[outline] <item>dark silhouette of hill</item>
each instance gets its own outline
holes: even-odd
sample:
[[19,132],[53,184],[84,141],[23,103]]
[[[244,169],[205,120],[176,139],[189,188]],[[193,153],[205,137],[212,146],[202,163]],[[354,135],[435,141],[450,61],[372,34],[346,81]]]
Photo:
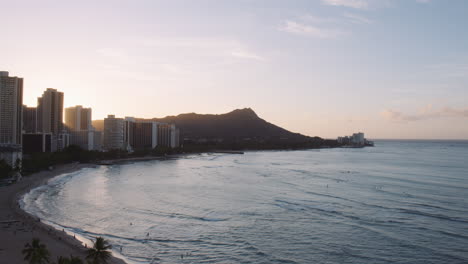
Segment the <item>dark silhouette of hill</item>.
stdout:
[[193,113],[181,114],[177,116],[168,116],[164,118],[157,118],[151,119],[155,121],[174,124],[180,129],[182,138],[195,140],[200,139],[208,139],[206,140],[219,139],[225,141],[253,140],[284,141],[296,142],[301,141],[307,141],[312,138],[297,133],[293,133],[287,130],[272,124],[258,117],[256,113],[249,107],[244,109],[238,109],[228,113],[216,115],[210,114],[199,114]]
[[[294,148],[321,147],[325,145],[333,145],[333,142],[329,142],[318,137],[311,137],[296,133],[291,132],[285,129],[270,123],[261,118],[250,108],[238,109],[231,112],[223,114],[200,114],[192,113],[180,114],[176,116],[169,116],[162,118],[154,118],[149,120],[165,123],[175,124],[180,130],[180,135],[181,141],[187,144],[193,143],[197,144],[202,143],[233,144],[247,148],[251,147],[260,149],[269,146],[280,148]],[[95,120],[92,125],[99,130],[103,129],[103,120]],[[143,121],[149,119],[139,119]]]

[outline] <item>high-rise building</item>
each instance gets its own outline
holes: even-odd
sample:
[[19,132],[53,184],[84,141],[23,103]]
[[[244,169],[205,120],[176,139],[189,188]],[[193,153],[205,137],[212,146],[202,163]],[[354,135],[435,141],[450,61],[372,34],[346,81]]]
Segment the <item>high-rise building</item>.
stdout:
[[171,128],[171,148],[178,148],[180,145],[180,130],[174,125],[172,125]]
[[158,123],[153,121],[147,121],[135,120],[135,118],[130,117],[126,117],[124,127],[124,139],[126,148],[130,151],[137,150],[144,150],[153,149],[157,146],[158,140],[157,134],[158,130]]
[[38,132],[45,133],[59,134],[63,133],[63,105],[64,95],[63,93],[51,88],[47,88],[47,90],[43,93],[42,97],[38,97],[37,116],[37,120]]
[[22,136],[21,138],[22,130],[22,112],[23,90],[23,79],[16,77],[10,77],[8,72],[0,72],[0,144],[21,144]]
[[86,150],[101,150],[101,133],[95,130],[92,125],[92,108],[84,108],[80,106],[70,107],[65,109],[65,124],[66,128],[69,132],[70,136],[70,145],[76,145]]
[[126,147],[124,143],[124,119],[120,118],[117,118],[113,115],[108,115],[108,117],[104,119],[104,146],[103,146],[106,150],[119,149],[125,149]]
[[180,135],[179,129],[177,129],[175,125],[171,124],[159,123],[158,126],[158,135],[157,133],[158,141],[158,146],[168,147],[173,148],[179,147],[180,141],[179,139]]
[[92,112],[91,108],[84,108],[81,106],[76,106],[74,107],[70,107],[65,109],[65,125],[69,131],[76,131],[91,130],[92,126]]
[[69,132],[70,140],[70,145],[75,145],[85,150],[91,151],[92,150],[101,150],[100,142],[101,140],[101,132],[93,130],[83,130],[79,131],[73,131]]
[[37,108],[35,107],[28,107],[25,105],[23,105],[23,129],[24,133],[36,133],[37,131]]
[[360,145],[364,145],[365,143],[364,133],[360,132],[356,133],[354,133],[351,137],[351,142],[354,144]]
[[17,160],[21,160],[22,156],[21,152],[22,136],[22,113],[23,91],[23,79],[16,77],[10,77],[8,72],[2,70],[0,73],[0,160],[2,159],[6,161],[10,166],[15,167],[17,163]]

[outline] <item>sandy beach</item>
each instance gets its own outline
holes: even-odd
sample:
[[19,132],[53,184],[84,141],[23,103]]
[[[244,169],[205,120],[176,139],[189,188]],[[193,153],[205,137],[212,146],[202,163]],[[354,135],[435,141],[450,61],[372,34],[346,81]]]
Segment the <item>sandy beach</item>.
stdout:
[[[62,231],[53,228],[43,223],[38,219],[21,210],[18,203],[19,198],[30,190],[45,183],[51,178],[61,174],[75,171],[86,167],[95,166],[90,164],[76,164],[58,165],[54,170],[41,172],[25,177],[19,182],[9,186],[0,187],[0,264],[28,263],[23,259],[22,251],[26,243],[30,243],[33,238],[39,238],[47,247],[51,254],[50,263],[56,262],[58,256],[80,256],[84,261],[86,254],[86,249],[80,241]],[[123,260],[113,258],[109,263],[116,264],[126,264]]]

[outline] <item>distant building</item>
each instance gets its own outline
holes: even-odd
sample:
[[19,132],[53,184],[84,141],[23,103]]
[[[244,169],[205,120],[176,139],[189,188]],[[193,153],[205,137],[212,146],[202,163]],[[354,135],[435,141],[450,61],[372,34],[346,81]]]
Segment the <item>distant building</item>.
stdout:
[[8,72],[2,70],[0,73],[0,160],[2,159],[6,161],[10,166],[15,167],[18,161],[21,161],[22,157],[21,145],[22,143],[22,122],[23,82],[23,78],[14,77],[10,77]]
[[117,118],[113,115],[108,115],[108,117],[104,119],[104,127],[103,142],[104,142],[103,146],[106,150],[119,149],[125,149],[124,140],[124,119],[120,118]]
[[350,136],[340,137],[337,138],[337,142],[340,144],[352,146],[356,147],[373,145],[374,144],[370,141],[367,141],[365,137],[364,138],[364,133],[360,132],[356,133],[352,133],[354,134]]
[[25,105],[23,105],[23,132],[26,133],[36,133],[37,131],[37,108],[35,107],[28,107]]
[[65,109],[65,124],[66,128],[70,131],[74,131],[91,130],[92,126],[92,112],[91,108],[84,108],[81,106],[76,106],[74,107],[69,107]]
[[364,133],[360,132],[358,133],[354,133],[351,137],[351,143],[359,145],[364,145],[365,143]]
[[179,147],[180,143],[180,133],[179,131],[174,124],[165,124],[161,123],[159,124],[158,125],[158,146],[168,147],[173,148]]
[[171,128],[171,148],[178,148],[180,145],[180,130],[174,125],[172,125]]
[[138,150],[144,150],[153,149],[157,146],[158,142],[158,123],[153,121],[141,121],[131,117],[125,117],[124,134],[124,139],[127,150],[131,151]]
[[83,130],[81,131],[73,131],[69,132],[70,138],[70,145],[75,145],[85,150],[91,151],[92,150],[96,150],[100,151],[102,149],[101,144],[101,137],[102,133],[100,131],[90,130]]
[[38,132],[45,133],[51,133],[57,135],[63,132],[63,106],[64,94],[56,90],[57,89],[48,88],[38,100],[37,113],[37,122]]
[[84,108],[81,106],[76,106],[74,107],[70,107],[65,109],[65,126],[70,136],[70,145],[76,145],[85,150],[101,150],[101,132],[96,132],[92,125],[92,108]]

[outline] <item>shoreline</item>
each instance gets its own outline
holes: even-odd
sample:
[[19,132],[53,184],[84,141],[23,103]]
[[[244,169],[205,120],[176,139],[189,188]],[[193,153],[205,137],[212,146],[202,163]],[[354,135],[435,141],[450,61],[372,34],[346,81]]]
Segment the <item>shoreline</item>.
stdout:
[[[33,238],[39,238],[47,247],[50,253],[50,261],[55,262],[58,256],[68,257],[71,255],[79,257],[85,262],[86,250],[81,241],[68,234],[42,222],[36,217],[23,210],[19,205],[19,200],[27,193],[33,189],[47,183],[47,181],[62,174],[74,172],[84,168],[88,168],[96,166],[95,164],[86,164],[73,163],[56,166],[52,171],[42,171],[28,176],[24,176],[21,181],[8,186],[4,186],[0,187],[0,238],[0,263],[28,263],[23,258],[22,251],[26,243],[31,243]],[[127,263],[113,255],[109,262],[111,264],[125,264]]]

